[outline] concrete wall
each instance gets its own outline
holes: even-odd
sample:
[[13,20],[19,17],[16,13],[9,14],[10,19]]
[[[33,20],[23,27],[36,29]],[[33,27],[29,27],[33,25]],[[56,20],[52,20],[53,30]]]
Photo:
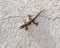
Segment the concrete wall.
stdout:
[[[60,0],[0,0],[0,48],[60,48]],[[28,26],[28,30],[26,32],[25,28],[23,29],[19,29],[19,28],[25,21],[25,19],[28,23],[29,20],[27,16],[28,15],[32,15],[32,17],[36,16],[42,9],[46,9],[39,15],[39,17],[35,18],[37,19],[34,21],[39,23],[38,26],[37,26],[32,23],[32,24]]]

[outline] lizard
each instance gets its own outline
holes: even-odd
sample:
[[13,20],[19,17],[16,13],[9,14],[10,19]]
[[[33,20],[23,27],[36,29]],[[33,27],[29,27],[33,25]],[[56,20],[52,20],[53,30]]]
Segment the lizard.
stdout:
[[38,22],[35,22],[35,20],[40,14],[44,9],[42,10],[32,19],[31,19],[31,15],[28,15],[29,17],[30,22],[29,20],[26,24],[26,21],[24,25],[23,23],[19,28],[19,29],[23,29],[24,27],[27,31],[28,30],[28,26],[32,23],[35,23],[33,24],[38,25]]

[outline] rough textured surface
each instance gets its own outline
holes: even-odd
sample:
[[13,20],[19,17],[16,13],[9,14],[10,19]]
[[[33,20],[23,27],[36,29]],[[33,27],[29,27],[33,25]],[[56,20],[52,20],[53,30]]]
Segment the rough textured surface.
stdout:
[[[60,18],[59,20],[60,16],[59,18],[60,14],[60,0],[0,0],[0,48],[60,48]],[[24,20],[28,21],[27,15],[30,14],[32,15],[32,17],[36,15],[41,9],[45,9],[36,20],[36,22],[40,23],[38,24],[40,25],[36,26],[33,24],[32,23],[29,27],[28,25],[28,30],[27,31],[24,29],[19,29],[19,27],[22,23],[23,25]],[[51,20],[48,19],[49,17],[50,19]]]

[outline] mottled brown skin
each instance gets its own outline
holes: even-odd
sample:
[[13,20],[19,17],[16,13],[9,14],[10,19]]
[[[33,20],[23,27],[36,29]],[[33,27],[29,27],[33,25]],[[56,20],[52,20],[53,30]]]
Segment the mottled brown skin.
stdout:
[[36,21],[34,21],[44,9],[42,10],[32,19],[31,20],[31,15],[29,15],[29,17],[30,21],[20,26],[20,29],[23,29],[25,27],[26,30],[28,30],[28,26],[32,23],[35,23],[33,24],[37,25],[39,24],[34,22]]

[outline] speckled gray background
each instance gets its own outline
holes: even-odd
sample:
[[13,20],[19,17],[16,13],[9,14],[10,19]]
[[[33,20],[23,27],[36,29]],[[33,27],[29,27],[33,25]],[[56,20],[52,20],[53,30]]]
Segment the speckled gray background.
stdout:
[[[60,0],[0,0],[0,48],[60,48]],[[42,10],[40,9],[45,9],[39,16],[35,21],[39,23],[38,26],[37,26],[32,23],[32,24],[28,26],[28,30],[27,31],[24,29],[19,29],[20,25],[22,25],[26,19],[27,23],[29,19],[28,19],[27,15],[30,15],[28,14],[32,15],[33,18],[37,13],[40,13],[38,12]],[[49,17],[50,19],[51,20],[48,19]]]

